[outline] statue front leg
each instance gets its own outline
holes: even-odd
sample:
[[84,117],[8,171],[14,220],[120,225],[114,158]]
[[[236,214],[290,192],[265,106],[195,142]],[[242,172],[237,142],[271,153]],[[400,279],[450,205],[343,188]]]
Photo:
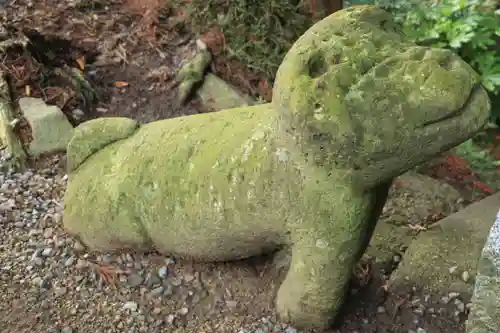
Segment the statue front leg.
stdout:
[[338,311],[342,305],[352,270],[350,265],[343,265],[330,259],[335,253],[319,249],[315,251],[292,250],[291,264],[285,279],[277,292],[276,308],[281,320],[297,328],[309,328],[326,329],[332,325]]
[[380,209],[377,204],[377,197],[375,193],[350,193],[349,189],[343,188],[344,193],[333,194],[331,190],[322,194],[315,192],[307,202],[309,206],[300,221],[289,225],[293,243],[290,267],[277,295],[276,303],[277,311],[282,320],[298,328],[310,328],[325,329],[331,326],[344,302],[344,299],[352,272],[366,246],[366,239],[370,237],[373,230],[372,224],[377,221],[370,215]]

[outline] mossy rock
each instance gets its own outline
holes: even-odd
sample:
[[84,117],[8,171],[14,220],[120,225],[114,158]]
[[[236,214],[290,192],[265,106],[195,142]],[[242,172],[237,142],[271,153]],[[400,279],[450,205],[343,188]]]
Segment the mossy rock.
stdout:
[[446,183],[412,171],[397,178],[391,187],[388,198],[367,250],[367,254],[375,258],[379,262],[386,262],[391,260],[394,255],[403,253],[417,233],[413,231],[408,226],[417,224],[424,226],[433,221],[433,215],[439,213],[446,216],[459,210],[462,206],[463,199],[458,191]]
[[[471,293],[476,272],[478,260],[498,210],[500,201],[500,192],[472,205],[440,221],[436,227],[421,233],[413,240],[404,255],[401,263],[391,276],[391,285],[395,287],[403,285],[416,285],[432,292],[441,293],[452,291]],[[466,272],[471,277],[464,281],[462,272]]]

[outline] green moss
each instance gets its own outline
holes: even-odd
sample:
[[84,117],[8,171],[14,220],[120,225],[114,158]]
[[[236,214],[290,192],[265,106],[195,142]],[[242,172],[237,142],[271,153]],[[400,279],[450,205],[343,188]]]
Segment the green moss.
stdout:
[[[494,195],[474,204],[442,220],[437,227],[419,234],[410,245],[404,255],[402,262],[391,276],[392,285],[412,284],[420,286],[434,293],[446,293],[450,291],[457,291],[471,293],[473,288],[473,284],[477,269],[480,256],[495,216],[498,210],[498,203],[499,195]],[[461,275],[466,270],[470,276],[470,280],[466,283],[461,279]],[[457,274],[450,274],[451,267],[457,267]]]
[[[144,235],[143,228],[158,249],[165,252],[183,254],[200,259],[225,260],[259,253],[282,242],[285,206],[277,209],[276,204],[285,191],[300,191],[300,179],[293,179],[291,174],[280,173],[280,168],[287,168],[286,152],[280,157],[272,149],[271,138],[273,117],[268,104],[254,108],[226,110],[215,114],[204,114],[149,123],[141,127],[129,139],[111,144],[91,156],[71,177],[66,197],[65,225],[92,247],[101,248],[113,243],[113,238],[127,240],[126,243],[143,244],[149,241]],[[254,234],[256,226],[248,223],[259,217],[263,234]],[[100,119],[100,126],[116,126],[116,119]],[[129,236],[130,229],[123,224],[141,224],[142,228],[134,228],[133,237]],[[219,240],[234,238],[232,244],[221,245]],[[87,224],[79,223],[83,219],[94,222]],[[90,143],[92,133],[87,131],[87,139]],[[284,161],[280,167],[280,158]],[[88,210],[89,205],[95,209]]]
[[111,143],[125,138],[133,134],[139,125],[132,119],[116,117],[117,118],[101,118],[86,122],[75,128],[73,135],[67,147],[67,163],[69,172],[75,171],[89,156]]
[[[480,79],[471,67],[450,51],[416,46],[405,39],[386,12],[369,6],[359,6],[338,12],[316,24],[297,41],[288,53],[278,71],[273,92],[273,104],[278,112],[283,130],[294,133],[293,146],[300,147],[303,152],[314,156],[316,164],[333,169],[357,170],[356,175],[361,186],[373,186],[407,170],[433,157],[435,153],[443,148],[443,130],[447,133],[447,146],[452,147],[467,139],[486,123],[490,106],[487,94],[478,84]],[[462,108],[462,115],[450,121],[439,122],[456,113]]]
[[[421,286],[432,292],[440,294],[445,294],[450,291],[456,291],[470,293],[472,292],[472,284],[463,282],[460,278],[460,274],[464,271],[466,271],[473,275],[476,269],[478,244],[475,239],[470,237],[472,229],[458,224],[452,230],[444,231],[438,228],[422,233],[411,243],[404,256],[404,259],[396,271],[392,274],[391,279],[395,285],[400,285],[409,283]],[[452,275],[449,270],[453,267],[457,267],[458,274]]]
[[193,88],[200,83],[203,79],[206,69],[212,61],[212,56],[210,52],[205,49],[199,49],[195,56],[185,63],[178,73],[175,79],[179,82],[178,91],[178,99],[179,103],[183,104],[186,100],[192,93]]
[[395,254],[399,254],[403,252],[402,250],[409,245],[414,236],[409,233],[407,228],[401,226],[397,226],[387,222],[380,221],[377,225],[374,232],[369,245],[366,251],[368,255],[376,259],[377,262],[388,262],[392,260]]

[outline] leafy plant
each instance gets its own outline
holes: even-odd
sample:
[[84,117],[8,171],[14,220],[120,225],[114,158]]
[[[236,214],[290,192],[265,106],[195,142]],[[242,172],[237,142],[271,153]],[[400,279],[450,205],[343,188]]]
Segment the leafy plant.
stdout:
[[471,138],[458,146],[454,148],[456,154],[460,156],[466,157],[470,164],[475,170],[486,171],[491,171],[496,173],[496,168],[500,165],[500,161],[495,160],[491,155],[488,150],[480,148],[478,145],[477,146]]
[[482,192],[492,193],[500,190],[500,172],[499,174],[500,161],[495,159],[489,150],[480,147],[475,143],[473,139],[469,139],[452,150],[455,155],[465,160],[480,182],[475,184]]
[[[381,0],[376,3],[381,7],[393,13],[395,20],[402,24],[406,34],[418,44],[452,49],[473,67],[481,76],[483,85],[489,92],[493,100],[499,100],[500,90],[500,50],[498,46],[500,42],[500,10],[494,2],[458,0],[424,1],[413,1]],[[500,105],[494,105],[492,109],[492,122],[500,123]]]
[[313,24],[313,19],[307,9],[307,1],[287,0],[268,0],[264,1],[250,0],[192,0],[188,2],[183,0],[176,0],[172,3],[179,3],[180,8],[185,8],[190,27],[195,31],[203,34],[210,28],[218,30],[223,41],[223,52],[226,57],[239,61],[255,73],[261,73],[271,82],[285,54],[298,37]]

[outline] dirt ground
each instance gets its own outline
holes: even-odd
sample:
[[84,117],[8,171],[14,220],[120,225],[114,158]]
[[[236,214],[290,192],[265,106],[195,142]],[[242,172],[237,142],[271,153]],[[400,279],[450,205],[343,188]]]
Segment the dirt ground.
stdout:
[[[176,20],[169,21],[160,28],[152,28],[146,16],[139,15],[134,8],[130,8],[117,2],[91,10],[86,8],[79,9],[74,1],[15,1],[3,10],[1,21],[7,36],[23,34],[29,37],[32,46],[26,51],[9,50],[0,68],[8,73],[14,83],[16,98],[25,96],[40,97],[50,104],[58,105],[75,124],[92,118],[106,116],[125,116],[144,122],[192,114],[199,112],[196,99],[180,107],[175,101],[174,79],[178,69],[195,52],[195,38],[176,26]],[[90,101],[54,73],[54,68],[67,66],[81,69],[86,80],[91,83],[97,96],[95,102]],[[75,108],[80,116],[75,116]]]
[[[40,42],[30,51],[9,52],[0,65],[1,69],[10,75],[15,87],[14,99],[28,95],[42,98],[49,103],[59,105],[74,124],[97,117],[108,116],[124,116],[146,122],[202,112],[196,99],[183,106],[177,106],[174,79],[178,69],[194,52],[195,38],[179,24],[179,18],[172,13],[165,13],[160,23],[148,17],[147,13],[134,12],[134,7],[113,2],[90,9],[76,9],[74,1],[57,1],[53,0],[33,1],[19,0],[3,6],[1,22],[9,35],[21,31],[27,35],[34,28],[41,34],[32,33],[33,39]],[[280,279],[274,268],[272,258],[258,258],[242,262],[221,264],[177,263],[173,268],[173,276],[181,277],[186,282],[174,290],[175,297],[159,301],[150,301],[140,287],[132,290],[141,300],[140,304],[152,312],[161,307],[174,308],[186,303],[190,304],[189,314],[169,328],[168,332],[238,332],[240,326],[259,322],[264,317],[273,316],[273,301]],[[339,325],[327,332],[352,333],[405,333],[412,332],[441,333],[464,332],[463,318],[456,318],[454,304],[442,304],[440,295],[427,295],[414,285],[405,290],[387,292],[384,288],[385,280],[398,263],[392,262],[376,266],[366,259],[361,265],[353,281]],[[43,313],[50,313],[50,303],[37,308],[37,299],[20,300],[0,306],[0,317],[3,322],[2,332],[47,332],[53,323]],[[88,99],[51,74],[53,69],[62,66],[80,68],[96,90],[97,100],[90,105]],[[448,168],[449,164],[456,168],[456,163],[447,159],[428,165],[425,173],[452,183],[473,201],[491,193],[472,195],[473,180],[464,178]],[[109,296],[115,302],[127,298],[110,286],[95,289],[96,294]],[[149,264],[146,270],[153,271],[159,267],[165,258],[152,254],[139,256]],[[93,315],[80,321],[82,332],[92,329]],[[101,255],[91,253],[81,257],[90,263],[94,260],[103,267]],[[113,315],[94,311],[93,316],[108,319],[113,327]],[[2,292],[15,294],[21,286],[11,283]],[[70,312],[58,314],[62,321],[74,320]],[[93,295],[89,307],[107,298]],[[222,77],[237,86],[241,77]],[[115,274],[120,266],[120,262],[108,263]],[[416,310],[424,301],[426,310],[421,313]],[[216,62],[219,66],[225,60],[217,57]],[[69,292],[65,301],[72,303]],[[66,270],[64,274],[80,274]],[[38,164],[37,168],[44,169],[46,165]],[[161,323],[158,328],[167,331]]]

